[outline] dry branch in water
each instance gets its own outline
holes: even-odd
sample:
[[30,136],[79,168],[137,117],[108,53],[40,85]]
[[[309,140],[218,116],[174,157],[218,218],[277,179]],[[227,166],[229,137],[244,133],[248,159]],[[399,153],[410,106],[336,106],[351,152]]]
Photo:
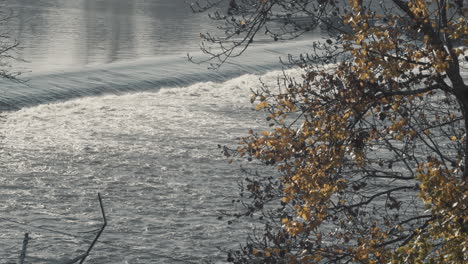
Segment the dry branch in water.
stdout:
[[26,256],[27,247],[29,239],[29,234],[27,233],[25,233],[25,236],[23,241],[23,245],[20,255],[19,260],[19,264],[24,264],[24,263]]
[[81,264],[84,263],[85,260],[91,251],[101,235],[107,225],[107,221],[103,205],[100,193],[98,193],[98,198],[102,215],[103,220],[103,224],[101,228],[98,232],[96,236],[90,245],[88,249],[84,255],[79,263]]
[[[79,264],[80,264],[84,263],[86,259],[99,239],[104,230],[107,225],[107,220],[103,204],[100,193],[98,193],[98,197],[101,213],[102,215],[103,223],[101,227],[97,233],[95,237],[89,246],[86,252],[77,257],[74,258],[63,263],[64,264],[74,264],[79,262]],[[28,243],[30,239],[28,233],[26,233],[23,242],[23,246],[20,255],[19,259],[18,264],[24,264],[26,259],[26,254]]]

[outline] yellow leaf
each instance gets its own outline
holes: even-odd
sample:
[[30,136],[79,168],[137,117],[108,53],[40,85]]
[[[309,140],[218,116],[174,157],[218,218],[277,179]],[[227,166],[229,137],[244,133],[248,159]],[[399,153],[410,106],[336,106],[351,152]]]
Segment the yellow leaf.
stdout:
[[257,111],[267,107],[269,106],[269,102],[268,101],[264,101],[260,103],[256,106],[256,109]]

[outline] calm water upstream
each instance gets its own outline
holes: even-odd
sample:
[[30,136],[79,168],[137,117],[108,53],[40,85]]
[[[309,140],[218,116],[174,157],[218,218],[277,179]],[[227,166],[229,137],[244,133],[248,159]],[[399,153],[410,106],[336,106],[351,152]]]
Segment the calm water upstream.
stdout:
[[11,27],[12,35],[18,39],[24,49],[21,53],[21,57],[29,61],[24,67],[31,70],[58,69],[94,64],[110,63],[120,60],[127,60],[173,54],[184,55],[189,51],[197,50],[200,32],[212,31],[216,27],[202,15],[191,14],[189,1],[183,0],[4,0],[2,9],[9,9],[13,11],[15,17]]
[[235,222],[231,225],[217,219],[221,211],[234,209],[231,200],[237,197],[237,180],[241,174],[236,166],[228,165],[217,148],[218,144],[233,144],[249,129],[259,129],[265,125],[260,115],[252,111],[248,100],[249,90],[260,85],[258,76],[245,73],[261,74],[264,82],[274,84],[281,68],[277,57],[308,50],[308,40],[275,44],[266,42],[253,47],[245,57],[232,62],[218,71],[210,71],[187,62],[185,56],[188,51],[197,54],[199,33],[216,28],[206,17],[192,14],[184,0],[6,0],[1,3],[3,10],[11,9],[14,15],[10,22],[9,34],[20,41],[22,48],[17,55],[29,62],[14,63],[14,67],[26,71],[27,86],[2,81],[0,85],[0,124],[0,263],[15,263],[20,251],[24,233],[29,231],[32,238],[28,248],[28,263],[60,263],[77,256],[87,248],[101,222],[97,198],[98,191],[102,194],[109,221],[108,227],[89,258],[88,263],[200,263],[206,260],[223,263],[226,256],[215,247],[236,248],[251,227],[248,223]]

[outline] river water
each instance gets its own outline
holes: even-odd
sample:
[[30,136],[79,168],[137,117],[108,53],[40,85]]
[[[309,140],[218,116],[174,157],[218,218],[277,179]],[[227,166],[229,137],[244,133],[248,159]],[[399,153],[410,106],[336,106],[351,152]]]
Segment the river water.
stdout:
[[9,30],[20,42],[24,49],[21,53],[21,57],[31,62],[24,66],[31,70],[46,69],[56,69],[74,67],[79,67],[84,65],[110,63],[115,61],[172,54],[183,55],[187,52],[197,50],[199,38],[199,33],[214,30],[216,25],[209,23],[204,15],[191,14],[189,3],[185,0],[174,0],[168,1],[158,0],[13,0],[2,0],[3,10],[13,10],[13,16]]
[[236,221],[228,226],[226,219],[219,220],[220,211],[236,210],[231,201],[237,197],[238,189],[237,181],[242,175],[237,165],[228,165],[217,145],[235,145],[248,129],[260,129],[265,126],[262,115],[253,111],[248,99],[250,90],[260,87],[261,80],[274,86],[283,66],[277,61],[280,56],[307,51],[310,43],[307,39],[286,43],[267,43],[254,45],[246,55],[215,71],[187,62],[186,53],[198,54],[199,32],[215,31],[215,25],[203,15],[192,14],[185,0],[4,0],[2,10],[13,10],[7,33],[22,43],[17,55],[27,62],[13,62],[13,68],[25,72],[26,85],[1,81],[0,106],[3,111],[0,118],[0,263],[15,263],[21,249],[24,233],[29,231],[31,238],[28,246],[27,263],[60,263],[84,253],[102,222],[96,193],[101,193],[108,218],[107,228],[88,259],[88,263],[201,263],[205,261],[223,263],[226,255],[216,248],[237,248],[251,228],[250,224]]

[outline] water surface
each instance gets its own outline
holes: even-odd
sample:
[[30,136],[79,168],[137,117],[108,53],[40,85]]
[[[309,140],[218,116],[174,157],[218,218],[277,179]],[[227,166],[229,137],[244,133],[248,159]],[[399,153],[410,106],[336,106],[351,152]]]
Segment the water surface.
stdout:
[[279,56],[306,51],[311,43],[307,40],[288,43],[266,43],[253,47],[246,56],[230,63],[218,71],[208,71],[205,66],[190,65],[185,58],[187,51],[197,54],[199,33],[214,30],[215,25],[201,15],[192,14],[184,0],[5,0],[2,7],[13,10],[14,17],[10,22],[9,34],[21,42],[20,57],[29,62],[13,64],[26,71],[29,82],[25,85],[0,81],[0,108],[3,112],[0,121],[0,263],[16,263],[24,232],[30,232],[32,239],[29,243],[28,256],[30,263],[59,263],[77,256],[86,249],[101,221],[96,195],[102,193],[109,222],[108,227],[89,258],[89,263],[200,263],[208,259],[222,264],[226,256],[215,247],[236,248],[252,228],[251,224],[237,221],[228,226],[226,219],[218,220],[221,210],[235,210],[231,201],[237,197],[237,180],[242,176],[237,166],[228,165],[217,146],[226,144],[235,145],[248,129],[260,129],[266,127],[262,115],[253,111],[248,99],[250,90],[260,87],[259,76],[245,73],[263,74],[263,81],[274,85],[282,71],[270,72],[283,67],[278,61]]
[[13,18],[9,23],[9,34],[21,43],[20,57],[31,62],[22,66],[26,69],[32,70],[57,69],[71,67],[79,67],[84,65],[109,63],[117,61],[174,54],[184,54],[198,49],[199,33],[215,30],[215,25],[208,20],[205,14],[193,14],[186,0],[72,0],[6,0],[1,4],[4,10],[12,10]]

